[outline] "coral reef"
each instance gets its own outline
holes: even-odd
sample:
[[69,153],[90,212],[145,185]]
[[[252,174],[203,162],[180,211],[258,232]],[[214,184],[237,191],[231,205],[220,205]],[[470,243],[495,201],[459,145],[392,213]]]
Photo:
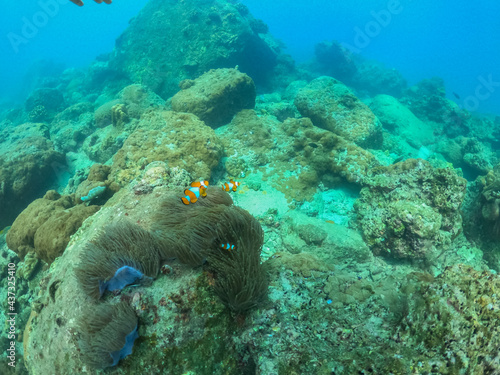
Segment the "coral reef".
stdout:
[[[99,56],[88,68],[66,69],[46,62],[34,67],[25,88],[28,98],[19,109],[9,102],[0,103],[0,274],[0,294],[8,295],[13,286],[5,278],[15,276],[16,302],[4,298],[0,315],[15,342],[0,337],[1,346],[17,352],[17,374],[118,374],[406,374],[500,374],[498,350],[499,288],[500,252],[500,117],[472,114],[447,98],[442,78],[432,78],[408,88],[401,73],[351,52],[337,41],[317,44],[314,61],[297,67],[262,21],[255,19],[244,5],[234,0],[150,0],[118,39],[113,52]],[[187,205],[180,201],[184,190],[197,180],[207,180],[206,195]],[[237,191],[223,191],[225,181],[238,181]],[[9,320],[10,305],[16,311],[15,328]],[[0,367],[7,368],[5,352]]]
[[500,283],[498,276],[489,272],[478,272],[471,267],[459,264],[448,268],[436,278],[408,286],[408,311],[399,333],[415,348],[421,347],[422,366],[421,371],[445,374],[468,373],[496,373],[500,371],[498,356],[499,339],[497,322],[500,317],[498,294]]
[[253,81],[248,75],[241,73],[236,69],[214,69],[193,80],[184,80],[180,84],[181,91],[174,95],[171,102],[173,110],[179,112],[188,112],[196,115],[208,125],[214,128],[230,122],[233,116],[242,109],[250,109],[254,107],[255,103],[255,87]]
[[334,186],[342,177],[351,182],[361,184],[370,169],[380,164],[372,153],[328,131],[315,127],[308,118],[288,119],[281,123],[270,116],[258,116],[254,110],[243,110],[238,113],[229,125],[217,129],[216,133],[224,143],[226,154],[230,156],[225,165],[230,176],[238,176],[242,173],[262,173],[262,179],[269,182],[274,188],[284,193],[289,200],[303,201],[312,197],[321,181],[325,186]]
[[440,153],[457,168],[462,168],[463,171],[468,180],[473,180],[479,175],[485,175],[490,171],[497,162],[497,157],[489,145],[479,141],[477,138],[459,136],[453,139],[446,139],[441,141],[435,145],[435,150]]
[[461,135],[468,136],[470,129],[470,114],[466,111],[462,109],[454,102],[446,98],[446,94],[443,79],[436,77],[430,79],[426,79],[407,89],[400,101],[407,107],[420,119],[424,121],[431,121],[441,129],[441,132],[451,138]]
[[[206,346],[214,341],[207,338],[220,333],[219,322],[229,323],[226,311],[211,291],[216,291],[227,305],[239,312],[246,311],[262,298],[268,288],[260,263],[260,254],[263,233],[258,222],[244,210],[233,206],[228,194],[219,189],[212,191],[207,198],[189,206],[182,205],[183,209],[199,208],[201,220],[178,222],[185,228],[161,226],[165,232],[172,230],[172,234],[182,231],[187,235],[173,240],[182,244],[204,217],[213,231],[205,234],[207,247],[201,247],[207,258],[207,271],[183,269],[170,259],[169,264],[153,283],[124,286],[132,281],[129,274],[118,273],[124,265],[154,277],[160,268],[157,259],[160,254],[170,257],[168,249],[160,248],[155,236],[133,223],[139,221],[140,225],[151,226],[155,210],[149,209],[157,205],[158,195],[170,202],[183,193],[174,193],[161,186],[155,189],[155,194],[135,195],[132,189],[121,189],[112,205],[108,205],[84,224],[83,228],[73,236],[64,254],[51,267],[33,312],[34,317],[25,331],[26,359],[30,370],[43,371],[49,368],[64,372],[68,366],[80,372],[85,363],[96,368],[113,365],[129,348],[125,338],[134,332],[133,315],[138,317],[138,336],[132,355],[147,356],[150,369],[155,373],[165,366],[157,367],[150,346],[154,336],[166,335],[160,361],[172,368],[181,365],[176,359],[193,344],[203,351],[199,340],[207,334]],[[99,280],[101,287],[106,284],[120,287],[121,296],[115,296],[117,292],[104,294],[94,313],[88,313],[89,293],[93,299],[100,297]],[[108,304],[115,305],[119,299],[123,301],[128,323],[117,327]],[[220,217],[210,218],[206,213],[216,205],[224,208]],[[237,245],[231,254],[221,247],[219,241],[231,241]],[[138,364],[127,357],[119,364],[130,371]],[[130,219],[105,226],[110,220],[123,215]],[[236,349],[232,349],[221,357],[227,362]],[[133,196],[137,203],[133,208],[128,204]],[[189,360],[186,365],[195,367],[200,365]],[[112,358],[104,353],[115,353],[117,357]],[[125,260],[127,254],[136,261]],[[58,319],[57,325],[52,324],[53,319]],[[186,307],[195,302],[195,308]],[[172,324],[178,328],[171,332]],[[238,369],[237,363],[230,365]],[[193,294],[192,286],[198,291]],[[160,301],[158,307],[153,301]]]
[[62,94],[58,89],[52,88],[39,88],[32,92],[32,93],[27,99],[25,103],[25,111],[27,112],[29,120],[34,122],[49,121],[54,117],[57,112],[64,108],[64,99]]

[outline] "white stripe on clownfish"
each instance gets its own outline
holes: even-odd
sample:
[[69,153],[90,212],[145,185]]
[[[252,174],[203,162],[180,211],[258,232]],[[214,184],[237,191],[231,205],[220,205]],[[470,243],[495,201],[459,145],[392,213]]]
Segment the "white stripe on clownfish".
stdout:
[[230,251],[234,249],[235,247],[234,243],[233,245],[231,245],[228,243],[224,244],[219,245],[224,249]]
[[202,197],[206,197],[207,193],[206,192],[207,187],[209,184],[207,180],[204,180],[200,181],[196,181],[192,183],[190,188],[184,190],[185,197],[181,198],[181,201],[186,205],[190,204],[191,203],[195,203],[201,195]]
[[235,181],[231,179],[230,179],[229,183],[223,183],[222,186],[222,190],[227,192],[233,190],[231,191],[236,191],[238,186],[240,185],[240,183]]

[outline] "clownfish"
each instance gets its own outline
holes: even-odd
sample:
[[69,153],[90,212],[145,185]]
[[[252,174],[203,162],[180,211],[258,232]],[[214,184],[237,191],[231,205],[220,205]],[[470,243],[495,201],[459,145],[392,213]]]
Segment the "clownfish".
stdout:
[[234,244],[232,245],[231,245],[228,243],[224,244],[221,244],[221,247],[226,250],[230,251],[234,249],[235,248]]
[[236,191],[237,189],[237,188],[240,184],[239,182],[235,182],[235,181],[231,179],[229,182],[230,183],[226,183],[222,184],[222,190],[225,191],[231,191],[229,190]]
[[196,202],[200,196],[205,197],[207,196],[206,190],[209,183],[206,179],[201,181],[196,181],[191,183],[190,188],[184,190],[185,197],[182,197],[181,200],[185,205]]

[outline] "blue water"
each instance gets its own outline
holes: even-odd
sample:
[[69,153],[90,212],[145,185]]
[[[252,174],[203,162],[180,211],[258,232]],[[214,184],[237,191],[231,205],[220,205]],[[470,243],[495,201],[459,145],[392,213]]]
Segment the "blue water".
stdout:
[[[437,75],[444,79],[449,97],[459,103],[470,95],[475,96],[476,89],[486,81],[492,83],[476,111],[500,114],[500,47],[500,3],[494,0],[462,1],[362,0],[341,1],[331,0],[243,0],[254,15],[268,24],[271,33],[286,44],[288,53],[298,62],[308,61],[313,55],[315,43],[324,40],[338,40],[368,58],[379,60],[387,66],[401,71],[410,84]],[[0,100],[22,99],[27,93],[22,91],[22,79],[31,64],[38,59],[48,59],[64,63],[67,67],[87,65],[98,55],[112,51],[115,40],[126,27],[129,20],[143,7],[147,0],[116,0],[109,6],[88,0],[84,7],[78,7],[66,0],[41,0],[37,2],[7,2],[0,17],[0,68]],[[40,25],[26,29],[26,21]],[[23,38],[22,43],[16,36]]]
[[[500,82],[500,23],[498,19],[500,12],[500,3],[492,0],[466,1],[434,1],[430,0],[416,1],[358,0],[342,1],[320,0],[298,1],[276,0],[271,2],[264,0],[249,0],[245,2],[255,16],[268,23],[271,33],[285,42],[291,55],[298,61],[311,59],[317,41],[334,39],[349,46],[366,57],[378,60],[400,71],[411,85],[424,78],[438,76],[444,79],[450,99],[457,100],[452,93],[457,93],[462,100],[469,95],[475,95],[474,91],[481,82],[480,78],[492,75],[494,82]],[[479,111],[500,114],[500,83],[488,99],[480,103]],[[372,34],[366,42],[359,39],[360,30],[365,34]]]

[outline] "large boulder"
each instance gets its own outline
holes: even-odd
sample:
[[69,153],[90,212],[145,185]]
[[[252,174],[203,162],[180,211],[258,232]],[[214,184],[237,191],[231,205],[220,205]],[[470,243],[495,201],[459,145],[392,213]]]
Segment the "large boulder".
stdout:
[[49,187],[55,183],[65,170],[65,156],[54,150],[47,126],[37,123],[26,123],[4,132],[0,132],[0,228],[11,224],[15,218],[30,202],[44,194]]
[[326,76],[322,76],[312,81],[305,87],[299,90],[294,102],[301,115],[305,117],[309,117],[316,126],[329,130],[336,134],[341,136],[348,140],[352,141],[362,147],[375,146],[379,144],[381,140],[381,127],[380,122],[370,109],[354,95],[352,91],[336,79]]
[[195,114],[208,125],[212,127],[216,127],[230,122],[233,116],[242,109],[250,109],[254,108],[256,95],[255,86],[251,78],[247,75],[238,71],[237,69],[218,69],[216,70],[211,70],[194,80],[185,80],[181,82],[180,86],[182,90],[175,95],[172,99],[172,110],[180,112],[187,112]]
[[467,181],[450,168],[433,168],[429,162],[421,159],[410,159],[386,167],[382,166],[372,169],[371,176],[365,179],[366,186],[361,189],[360,196],[354,205],[358,215],[357,220],[366,242],[375,254],[398,259],[430,259],[449,247],[452,241],[462,230],[462,219],[460,208],[465,195]]
[[434,135],[432,126],[416,117],[412,112],[395,98],[388,95],[377,95],[370,104],[370,108],[376,115],[385,129],[404,138],[409,144],[418,149],[422,146],[432,143],[434,139]]
[[72,235],[76,232],[86,218],[99,210],[99,206],[74,205],[72,196],[60,196],[54,191],[49,191],[43,198],[37,199],[30,204],[16,219],[7,234],[6,241],[10,249],[17,253],[22,260],[30,253],[35,253],[38,258],[50,264],[59,256],[63,253]]
[[173,95],[178,89],[178,83],[184,79],[196,77],[213,68],[229,68],[238,65],[240,70],[250,75],[257,83],[265,81],[276,64],[277,43],[273,44],[272,39],[268,34],[266,25],[254,18],[242,3],[219,0],[196,0],[192,1],[162,0],[151,0],[131,22],[129,27],[119,38],[109,62],[109,68],[128,78],[131,82],[143,84],[154,91],[165,99]]

